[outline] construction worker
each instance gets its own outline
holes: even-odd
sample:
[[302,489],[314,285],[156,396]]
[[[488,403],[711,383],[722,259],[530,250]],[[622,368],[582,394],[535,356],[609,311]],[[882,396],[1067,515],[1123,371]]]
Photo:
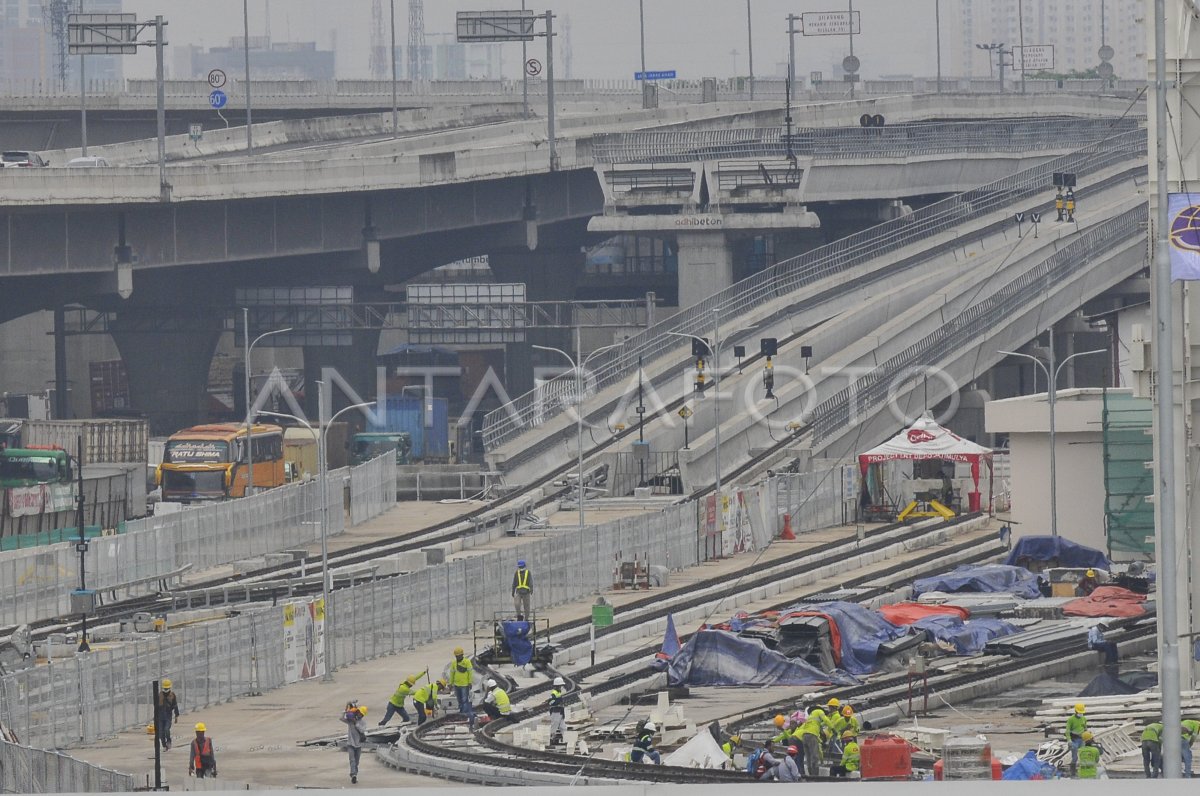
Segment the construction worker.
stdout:
[[1077,776],[1081,779],[1098,779],[1098,770],[1104,749],[1094,741],[1093,733],[1086,731],[1082,735],[1083,742],[1078,751],[1078,767]]
[[1057,186],[1056,191],[1055,204],[1056,214],[1057,212],[1056,221],[1061,222],[1065,220],[1064,211],[1064,200],[1062,188]]
[[505,690],[493,679],[488,679],[486,685],[488,692],[485,698],[483,707],[490,720],[495,720],[511,715],[511,701]]
[[1200,721],[1185,718],[1181,723],[1182,738],[1181,751],[1184,777],[1192,778],[1192,765],[1193,759],[1192,746],[1200,733]]
[[726,756],[732,761],[736,749],[741,745],[742,740],[740,735],[731,735],[722,743],[721,747]]
[[1116,643],[1108,640],[1104,636],[1102,623],[1098,623],[1089,628],[1087,639],[1087,649],[1104,652],[1105,656],[1105,662],[1106,666],[1113,666],[1117,664],[1118,660],[1118,649]]
[[1087,569],[1084,576],[1080,579],[1077,585],[1077,596],[1089,596],[1100,584],[1096,573],[1094,569]]
[[367,707],[358,705],[355,701],[347,702],[340,720],[347,725],[347,749],[349,760],[349,771],[351,783],[356,784],[363,744],[367,731],[367,727],[364,719],[367,714]]
[[1163,759],[1162,754],[1162,738],[1164,727],[1163,722],[1154,722],[1146,725],[1141,735],[1141,745],[1144,773],[1146,778],[1158,778],[1162,776]]
[[851,705],[843,705],[841,709],[841,714],[844,721],[843,732],[849,730],[853,732],[856,737],[859,734],[860,728],[859,722]]
[[835,776],[844,777],[860,770],[860,749],[854,733],[847,729],[841,736],[843,747],[840,763],[831,767],[831,774]]
[[565,692],[566,684],[564,679],[560,676],[555,676],[548,700],[551,729],[550,744],[555,745],[564,743],[564,734],[566,729],[565,712]]
[[771,743],[782,743],[788,741],[792,736],[792,732],[787,726],[787,718],[782,714],[777,714],[773,720],[774,726],[780,732],[771,739]]
[[435,712],[438,692],[448,689],[448,685],[444,679],[440,679],[433,683],[427,684],[413,693],[414,708],[417,712],[417,726],[422,725],[428,718],[432,718]]
[[218,775],[212,739],[206,735],[206,725],[201,721],[195,725],[195,737],[190,744],[189,769],[189,776],[194,776],[198,778],[210,777],[214,778]]
[[1068,187],[1065,196],[1066,222],[1075,222],[1074,215],[1076,207],[1075,196],[1072,188]]
[[471,690],[474,679],[473,664],[470,658],[466,657],[462,647],[456,647],[453,652],[454,658],[447,666],[442,678],[448,681],[453,688],[457,699],[459,713],[466,716],[470,725],[474,724],[474,713],[471,698]]
[[630,762],[637,763],[643,763],[647,757],[656,765],[661,765],[661,754],[653,748],[653,737],[657,727],[652,721],[646,723],[639,734],[629,755]]
[[773,779],[779,782],[800,782],[801,773],[796,761],[795,756],[799,754],[799,748],[793,744],[788,746],[785,754],[780,757],[775,757],[771,752],[769,746],[762,755],[762,762],[769,768],[763,779]]
[[528,620],[531,618],[531,598],[533,589],[532,572],[526,567],[526,563],[524,559],[517,561],[517,567],[512,580],[512,594],[514,601],[514,609],[518,617]]
[[1078,757],[1078,750],[1083,741],[1082,736],[1086,729],[1085,704],[1077,703],[1074,707],[1074,713],[1067,718],[1065,735],[1070,748],[1070,775],[1075,777]]
[[401,682],[389,700],[383,719],[377,725],[384,726],[389,722],[392,716],[398,713],[404,722],[410,722],[411,718],[405,709],[405,700],[411,694],[416,682],[426,675],[421,672],[407,678]]
[[819,765],[821,761],[821,742],[823,731],[823,711],[815,705],[807,714],[805,721],[799,726],[796,732],[802,744],[803,759],[808,777],[816,777],[819,773]]
[[158,694],[155,710],[158,726],[159,738],[163,751],[170,750],[172,743],[172,737],[171,730],[174,719],[179,717],[180,713],[178,705],[177,695],[172,691],[172,680],[164,678],[161,684],[161,688]]

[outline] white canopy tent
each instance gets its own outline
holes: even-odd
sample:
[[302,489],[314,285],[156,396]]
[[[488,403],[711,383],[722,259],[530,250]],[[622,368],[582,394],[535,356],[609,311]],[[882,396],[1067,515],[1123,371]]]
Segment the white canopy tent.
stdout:
[[989,492],[988,511],[992,509],[992,482],[993,454],[992,450],[960,437],[937,422],[926,412],[908,428],[892,438],[858,456],[861,477],[865,479],[870,465],[899,460],[926,460],[930,459],[970,463],[975,498],[969,502],[975,511],[980,507],[980,485],[981,465],[986,464],[987,468]]

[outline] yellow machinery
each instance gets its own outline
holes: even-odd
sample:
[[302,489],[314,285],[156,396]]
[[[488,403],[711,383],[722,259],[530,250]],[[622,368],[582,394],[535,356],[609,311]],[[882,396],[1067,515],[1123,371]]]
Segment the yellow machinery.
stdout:
[[932,492],[917,492],[915,498],[897,516],[898,521],[903,522],[910,518],[921,518],[940,517],[947,520],[957,516],[954,511],[936,499]]

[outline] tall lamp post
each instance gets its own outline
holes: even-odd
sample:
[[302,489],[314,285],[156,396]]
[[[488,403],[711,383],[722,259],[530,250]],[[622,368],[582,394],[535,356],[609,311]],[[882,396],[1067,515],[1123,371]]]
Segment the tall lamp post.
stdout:
[[249,496],[254,488],[253,471],[252,428],[251,382],[250,358],[254,345],[266,337],[292,331],[292,327],[265,332],[250,342],[249,337],[248,314],[248,308],[243,307],[243,333],[245,348],[244,354],[245,408],[245,419],[247,458],[247,484],[244,496]]
[[[322,678],[323,682],[333,682],[333,660],[331,644],[332,628],[329,620],[332,615],[330,597],[331,590],[328,563],[328,497],[327,434],[318,432],[310,423],[303,419],[291,414],[262,410],[259,414],[292,420],[305,426],[313,435],[318,447],[318,479],[321,491],[321,519],[320,524],[322,567],[322,599],[325,611],[326,623],[323,639],[323,649],[325,661],[325,670]],[[333,415],[327,423],[332,424],[340,415],[351,410],[365,408],[374,405],[373,401],[348,406]],[[323,414],[323,390],[318,388],[319,415]]]
[[585,506],[583,431],[583,371],[590,359],[600,352],[618,347],[622,344],[612,344],[595,349],[586,358],[582,357],[580,328],[576,326],[576,357],[573,357],[567,352],[555,347],[532,345],[535,349],[559,353],[569,361],[576,376],[576,400],[578,463],[578,524],[581,529],[585,526]]
[[252,108],[250,76],[249,36],[248,17],[248,0],[243,0],[244,46],[245,93],[246,115],[246,130],[247,154],[251,153],[253,149],[252,138]]
[[714,389],[714,426],[715,460],[714,468],[715,486],[718,504],[718,511],[720,511],[721,489],[721,453],[719,405],[720,395],[720,367],[719,360],[721,348],[720,341],[720,308],[713,308],[713,328],[714,336],[711,344],[703,338],[696,335],[674,332],[667,332],[667,334],[701,341],[708,349],[713,361]]
[[1002,350],[998,352],[1010,356],[1023,358],[1034,362],[1046,375],[1048,386],[1050,460],[1051,518],[1051,530],[1052,536],[1058,537],[1057,524],[1056,459],[1056,430],[1055,415],[1057,384],[1057,378],[1063,367],[1072,359],[1082,356],[1107,353],[1106,349],[1101,349],[1075,353],[1067,357],[1055,367],[1053,328],[1050,333],[1049,363],[1034,355]]

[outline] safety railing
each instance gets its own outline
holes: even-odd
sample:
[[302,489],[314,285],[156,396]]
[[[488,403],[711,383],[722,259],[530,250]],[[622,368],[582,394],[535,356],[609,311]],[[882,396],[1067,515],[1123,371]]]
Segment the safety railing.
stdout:
[[[787,297],[815,283],[1011,206],[1013,202],[1046,191],[1053,172],[1073,172],[1083,177],[1146,153],[1146,133],[1139,128],[1098,140],[1082,150],[1056,158],[997,181],[948,198],[767,268],[626,339],[619,347],[598,354],[592,361],[588,382],[598,392],[636,373],[640,361],[649,363],[669,353],[682,351],[687,342],[677,335],[711,336],[714,312],[718,310],[722,325],[736,324],[739,319],[776,299]],[[572,378],[569,374],[557,377],[486,415],[483,429],[485,446],[491,451],[563,413],[566,402],[548,400],[546,396],[568,392],[554,389]],[[506,466],[511,467],[544,454],[555,442],[553,436],[544,435],[509,455]],[[606,407],[592,412],[589,418],[602,422]]]
[[[134,580],[161,578],[187,564],[198,570],[306,545],[320,538],[320,484],[314,481],[283,486],[246,498],[212,504],[128,522],[122,534],[91,539],[86,554],[87,586],[101,593]],[[68,613],[70,606],[70,592],[78,586],[79,555],[71,542],[0,553],[0,626],[31,622]],[[343,482],[349,475],[352,495],[352,522],[361,522],[379,514],[395,502],[395,460],[389,463],[376,460],[355,468],[330,471],[328,531],[332,536],[344,531]],[[359,477],[356,488],[354,472],[364,467],[377,474]]]
[[935,122],[891,125],[882,127],[802,128],[788,136],[782,127],[696,131],[640,131],[602,135],[593,142],[592,151],[597,163],[671,163],[734,158],[784,158],[791,154],[797,157],[829,159],[865,159],[960,153],[1005,153],[1067,148],[1139,127],[1140,121],[1131,116],[1120,119],[1052,118],[958,122]]
[[1054,289],[1075,274],[1087,268],[1092,259],[1112,250],[1116,244],[1142,232],[1147,218],[1147,206],[1139,206],[1087,230],[1048,258],[980,302],[965,309],[946,324],[871,370],[868,374],[816,406],[809,419],[815,443],[823,441],[850,427],[852,418],[866,416],[887,400],[889,390],[906,371],[919,365],[930,365],[968,347],[983,335]]
[[81,761],[61,752],[35,748],[8,742],[0,737],[0,794],[133,792],[136,781],[133,776]]

